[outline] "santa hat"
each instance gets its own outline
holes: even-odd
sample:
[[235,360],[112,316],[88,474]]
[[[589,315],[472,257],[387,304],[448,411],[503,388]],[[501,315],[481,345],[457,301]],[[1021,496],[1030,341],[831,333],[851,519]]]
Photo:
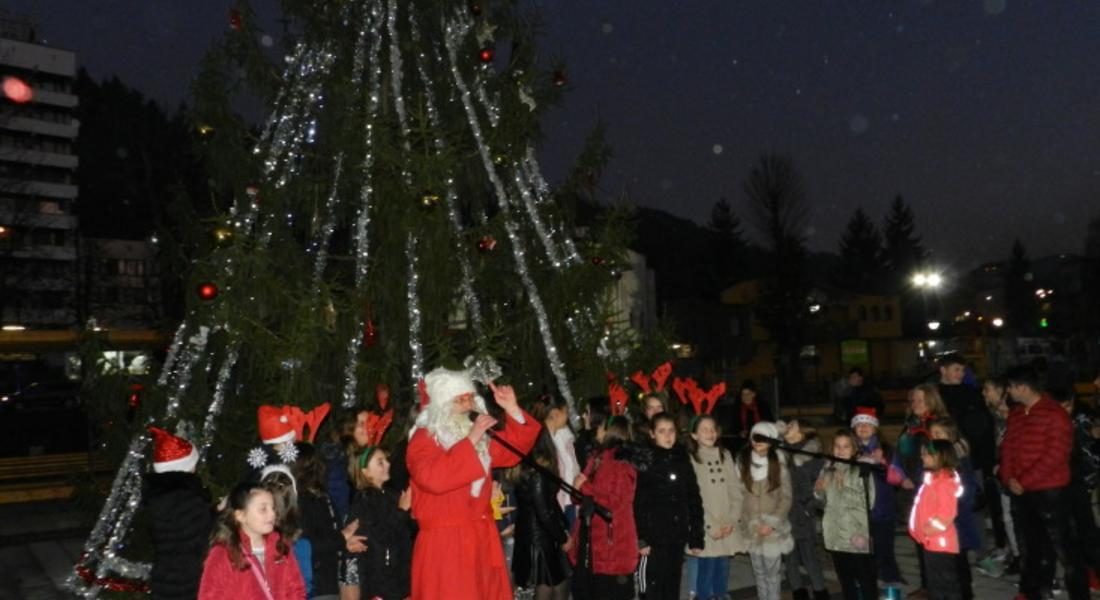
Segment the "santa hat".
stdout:
[[154,443],[153,468],[155,472],[162,473],[174,471],[189,472],[193,470],[197,464],[199,457],[197,452],[191,443],[162,429],[150,426],[147,430],[152,434]]
[[854,428],[861,423],[867,423],[877,428],[879,425],[879,421],[873,408],[867,407],[857,407],[855,415],[851,418],[850,426]]
[[779,432],[777,427],[773,422],[761,421],[754,425],[751,430],[750,436],[760,435],[773,440],[779,438]]
[[436,368],[425,376],[425,390],[429,398],[429,402],[434,405],[439,404],[449,404],[458,396],[471,393],[476,394],[476,388],[467,371],[456,371],[443,368]]
[[296,439],[295,426],[296,419],[291,406],[274,407],[274,406],[259,406],[257,415],[258,421],[258,432],[263,443],[271,445],[294,441]]

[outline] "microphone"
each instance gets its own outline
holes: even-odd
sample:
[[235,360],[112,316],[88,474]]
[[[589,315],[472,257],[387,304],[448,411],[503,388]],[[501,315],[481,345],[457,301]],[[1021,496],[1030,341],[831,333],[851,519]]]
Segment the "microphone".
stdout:
[[768,437],[761,434],[752,434],[751,439],[752,443],[763,443],[767,444],[771,446],[780,446],[783,442],[782,440],[775,438]]

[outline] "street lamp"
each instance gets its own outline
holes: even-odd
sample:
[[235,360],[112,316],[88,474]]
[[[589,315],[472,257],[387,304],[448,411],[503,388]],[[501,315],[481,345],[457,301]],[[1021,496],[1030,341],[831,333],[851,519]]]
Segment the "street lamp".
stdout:
[[915,272],[911,278],[911,281],[914,286],[919,288],[934,289],[939,288],[943,283],[943,277],[940,273],[928,271],[930,272]]
[[930,331],[936,331],[940,328],[941,322],[937,321],[932,320],[934,321],[929,321],[927,325]]
[[1003,327],[1004,323],[1003,319],[999,317],[997,317],[992,320],[992,324],[995,328],[999,328]]

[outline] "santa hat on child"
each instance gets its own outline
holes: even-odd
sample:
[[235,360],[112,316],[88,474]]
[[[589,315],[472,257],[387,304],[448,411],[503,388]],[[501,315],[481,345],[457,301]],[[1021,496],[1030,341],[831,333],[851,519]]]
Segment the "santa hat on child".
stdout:
[[263,443],[270,445],[291,442],[296,439],[295,420],[291,406],[282,406],[278,407],[265,405],[259,407],[257,414],[259,435]]
[[199,456],[192,444],[185,440],[169,433],[162,429],[150,426],[147,430],[152,434],[154,443],[153,468],[156,473],[162,473],[174,471],[187,472],[193,471],[198,462]]
[[851,419],[850,426],[854,428],[861,423],[866,423],[878,428],[879,422],[874,409],[869,407],[857,407],[855,414]]

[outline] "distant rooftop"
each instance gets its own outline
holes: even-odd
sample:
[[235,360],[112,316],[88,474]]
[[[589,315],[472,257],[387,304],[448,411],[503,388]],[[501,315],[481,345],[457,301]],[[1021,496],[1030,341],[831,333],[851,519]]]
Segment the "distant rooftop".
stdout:
[[31,16],[13,12],[5,9],[0,9],[0,38],[31,43],[39,43],[38,35],[39,25],[37,19]]

